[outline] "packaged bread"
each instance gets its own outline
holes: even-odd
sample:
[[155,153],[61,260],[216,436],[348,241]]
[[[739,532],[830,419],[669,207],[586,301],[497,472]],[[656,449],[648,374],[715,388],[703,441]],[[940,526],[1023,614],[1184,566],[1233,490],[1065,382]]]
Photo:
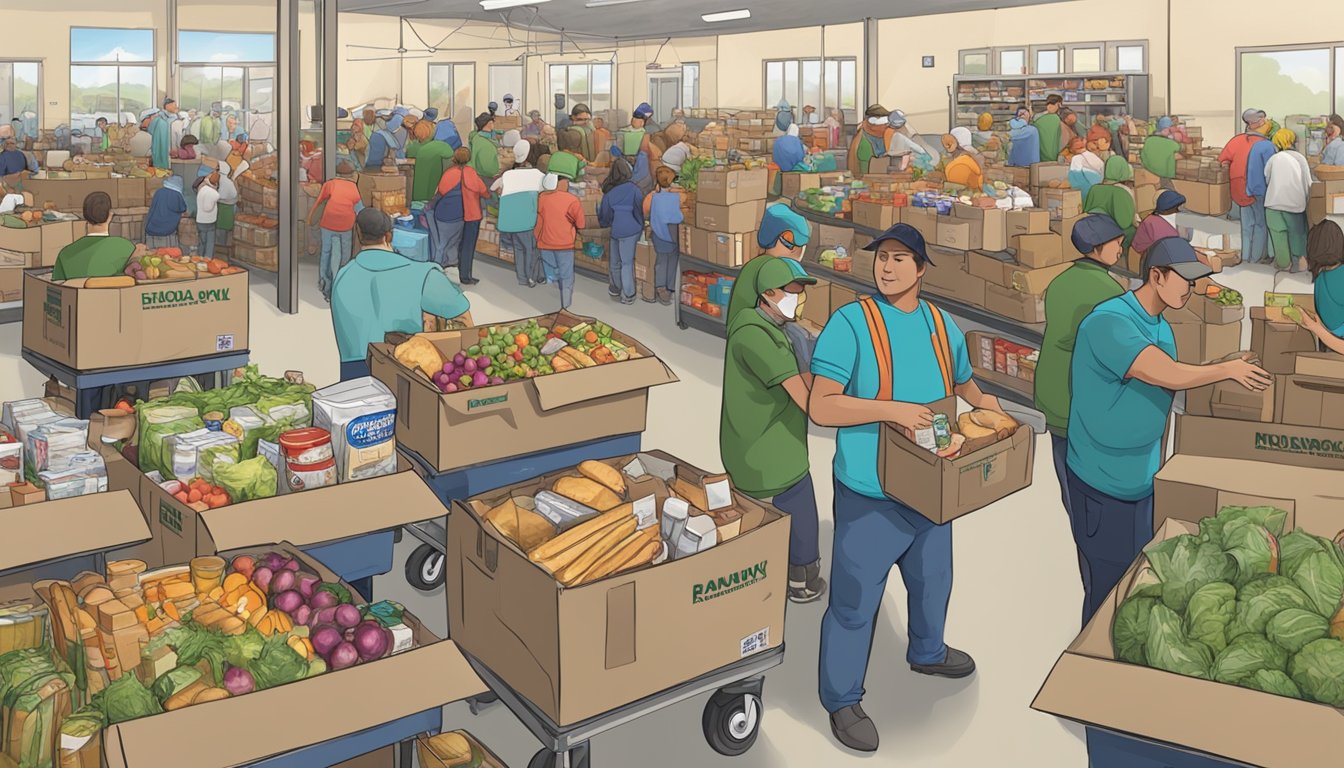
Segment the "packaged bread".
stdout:
[[599,534],[609,527],[616,524],[624,518],[633,516],[633,504],[625,504],[583,522],[529,551],[528,556],[534,562],[541,563],[554,557],[589,538]]
[[638,520],[631,514],[598,537],[570,548],[554,559],[542,562],[543,567],[550,569],[560,583],[568,586],[573,585],[601,559],[607,555],[636,530]]
[[585,477],[602,485],[618,495],[623,496],[626,491],[626,485],[622,474],[618,469],[598,461],[588,460],[578,465],[578,471]]
[[484,518],[492,524],[505,536],[516,544],[524,551],[528,551],[549,540],[557,534],[557,529],[549,520],[532,510],[521,508],[512,497],[484,514]]
[[617,494],[600,483],[585,477],[563,477],[556,481],[551,490],[556,493],[600,512],[607,511],[621,504],[621,499]]
[[632,533],[614,547],[605,555],[597,559],[591,568],[575,580],[573,586],[598,580],[617,573],[650,563],[657,555],[662,546],[657,526]]
[[958,420],[958,431],[969,440],[974,440],[995,437],[997,433],[995,430],[979,425],[972,417],[972,412],[962,413]]
[[1019,425],[1015,420],[1004,414],[989,410],[977,409],[969,413],[970,419],[973,423],[981,427],[992,430],[996,433],[999,439],[1004,439],[1010,436],[1015,432]]

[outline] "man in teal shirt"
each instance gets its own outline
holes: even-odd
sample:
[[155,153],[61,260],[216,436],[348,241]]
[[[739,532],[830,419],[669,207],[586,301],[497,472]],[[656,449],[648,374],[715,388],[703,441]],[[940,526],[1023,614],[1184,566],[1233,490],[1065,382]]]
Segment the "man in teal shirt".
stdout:
[[392,250],[393,225],[388,215],[375,208],[364,208],[356,217],[356,232],[363,250],[336,275],[331,294],[332,315],[341,361],[341,381],[369,375],[367,352],[369,344],[383,341],[385,334],[392,332],[417,333],[423,330],[423,312],[447,319],[459,319],[470,327],[469,301],[435,262],[417,262]]
[[833,735],[849,749],[868,752],[878,749],[878,731],[861,706],[876,617],[892,565],[898,565],[908,592],[909,645],[906,656],[912,671],[955,679],[972,675],[976,666],[968,654],[945,645],[943,636],[952,584],[952,525],[939,525],[884,493],[877,472],[880,424],[891,423],[912,433],[931,427],[934,414],[926,404],[957,395],[973,407],[1003,412],[998,399],[985,395],[974,382],[965,337],[950,316],[920,299],[921,282],[929,259],[922,234],[908,224],[896,224],[864,248],[875,253],[873,278],[880,296],[848,304],[833,313],[819,339],[810,365],[814,378],[808,412],[818,425],[838,428],[834,466],[834,542],[829,605],[821,626],[820,699],[829,713]]
[[1137,289],[1100,304],[1080,325],[1074,348],[1068,438],[1067,478],[1075,542],[1078,548],[1084,588],[1083,622],[1087,623],[1153,534],[1153,480],[1162,463],[1162,449],[1174,393],[1226,380],[1238,382],[1251,391],[1262,391],[1273,381],[1269,374],[1244,358],[1200,366],[1178,363],[1174,335],[1162,312],[1186,306],[1195,280],[1211,274],[1187,241],[1174,237],[1158,241],[1146,254],[1144,266],[1145,283]]

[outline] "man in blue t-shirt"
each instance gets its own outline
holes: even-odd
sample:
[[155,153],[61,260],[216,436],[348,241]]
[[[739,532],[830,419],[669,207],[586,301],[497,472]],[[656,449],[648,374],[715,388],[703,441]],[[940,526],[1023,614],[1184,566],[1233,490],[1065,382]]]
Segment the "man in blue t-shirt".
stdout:
[[1262,369],[1245,358],[1203,365],[1177,363],[1177,351],[1172,329],[1161,313],[1186,306],[1195,280],[1212,274],[1184,239],[1173,237],[1160,240],[1149,249],[1144,262],[1145,283],[1137,289],[1100,304],[1084,319],[1078,331],[1072,363],[1067,467],[1072,526],[1084,582],[1083,624],[1087,623],[1153,534],[1153,480],[1162,463],[1162,448],[1174,393],[1226,380],[1238,382],[1251,391],[1264,391],[1273,379]]
[[955,394],[974,407],[1003,412],[998,399],[983,394],[974,381],[964,335],[949,316],[920,298],[921,281],[930,260],[921,234],[908,224],[897,224],[864,248],[874,252],[874,279],[880,296],[841,307],[830,319],[817,342],[810,366],[815,379],[809,402],[811,419],[821,426],[838,427],[834,465],[834,543],[829,606],[822,623],[820,658],[820,696],[837,740],[853,750],[870,752],[878,749],[877,729],[861,707],[875,620],[891,566],[898,565],[909,594],[909,642],[907,660],[915,672],[953,678],[969,677],[976,667],[970,655],[945,645],[943,636],[952,585],[952,533],[950,524],[939,525],[883,493],[877,470],[880,423],[889,422],[911,433],[932,427],[933,412],[926,405]]

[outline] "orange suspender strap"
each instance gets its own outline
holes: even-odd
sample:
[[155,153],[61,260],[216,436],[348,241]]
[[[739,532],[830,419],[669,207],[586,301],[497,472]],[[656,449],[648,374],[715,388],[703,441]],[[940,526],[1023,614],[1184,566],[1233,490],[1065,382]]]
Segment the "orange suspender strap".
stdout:
[[950,347],[950,342],[944,319],[940,310],[924,302],[933,319],[934,333],[930,338],[937,358],[945,389],[945,397],[953,394],[955,382],[952,353]]
[[859,302],[864,313],[874,348],[878,371],[879,385],[875,399],[882,401],[890,401],[893,396],[893,378],[891,346],[885,322],[881,315],[880,308],[874,298],[868,297]]

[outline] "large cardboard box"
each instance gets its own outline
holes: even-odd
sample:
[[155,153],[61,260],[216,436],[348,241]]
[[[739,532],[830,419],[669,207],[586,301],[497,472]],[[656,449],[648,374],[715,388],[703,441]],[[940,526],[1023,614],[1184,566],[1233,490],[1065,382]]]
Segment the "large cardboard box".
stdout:
[[[1035,435],[1029,426],[1022,425],[1008,438],[992,442],[969,441],[957,458],[944,459],[918,445],[899,428],[884,424],[881,430],[878,457],[879,476],[884,492],[936,523],[942,524],[980,509],[1031,485],[1034,462]],[[948,416],[955,432],[958,400],[954,397],[928,404],[931,410]]]
[[1050,221],[1049,212],[1042,208],[1032,208],[1028,209],[1018,209],[1007,211],[1005,217],[1008,238],[1012,239],[1024,235],[1047,234],[1050,230]]
[[1040,162],[1032,165],[1030,169],[1030,186],[1037,188],[1049,186],[1050,182],[1068,182],[1069,163],[1059,162]]
[[365,206],[374,206],[374,192],[405,192],[409,201],[410,197],[410,177],[399,173],[394,174],[361,172],[355,180]]
[[1200,417],[1189,415],[1178,418],[1174,449],[1177,454],[1202,456],[1217,460],[1232,460],[1250,463],[1255,462],[1338,471],[1344,470],[1344,430],[1264,423],[1255,421]]
[[[20,187],[24,192],[32,193],[37,208],[44,208],[46,203],[53,203],[58,210],[77,213],[82,211],[84,199],[91,193],[100,191],[108,194],[112,201],[113,208],[124,207],[119,200],[119,179],[108,178],[98,179],[67,179],[38,176],[23,180]],[[132,201],[126,205],[143,206],[144,200]]]
[[1268,423],[1275,422],[1278,391],[1282,389],[1284,376],[1276,376],[1272,385],[1264,391],[1256,392],[1248,390],[1237,382],[1224,381],[1187,391],[1185,413],[1189,415]]
[[1225,183],[1220,184],[1174,179],[1172,181],[1175,190],[1187,198],[1187,204],[1183,207],[1189,212],[1213,216],[1222,216],[1230,210],[1232,204],[1229,185]]
[[802,308],[802,320],[810,323],[819,328],[824,327],[832,313],[832,283],[824,278],[817,278],[817,284],[805,286],[804,290],[806,298]]
[[1065,263],[1040,269],[1027,269],[1016,263],[1005,253],[988,253],[981,251],[973,251],[967,255],[968,272],[992,284],[1037,296],[1043,296],[1047,287],[1053,279],[1071,267],[1073,263]]
[[853,220],[856,225],[880,231],[884,231],[902,220],[902,212],[905,208],[866,201],[855,201],[852,208]]
[[804,190],[821,188],[821,174],[813,173],[783,172],[780,176],[782,183],[782,195],[789,199],[795,198]]
[[203,276],[194,280],[160,281],[123,288],[84,289],[82,279],[53,282],[49,268],[29,270],[24,275],[23,348],[80,371],[155,363],[249,349],[249,273]]
[[1207,323],[1221,325],[1236,323],[1239,327],[1245,315],[1245,308],[1243,303],[1231,305],[1220,304],[1217,300],[1209,297],[1208,292],[1209,288],[1216,287],[1226,291],[1225,286],[1221,286],[1208,278],[1202,278],[1196,282],[1187,306],[1193,312]]
[[1155,209],[1157,200],[1161,192],[1161,188],[1156,185],[1139,185],[1135,187],[1135,196],[1136,212],[1142,217],[1151,214]]
[[735,170],[705,169],[699,174],[696,194],[697,202],[708,204],[726,206],[748,201],[763,200],[767,197],[767,180],[768,174],[765,167],[751,170]]
[[808,251],[819,256],[822,252],[843,247],[848,254],[853,256],[856,249],[856,232],[851,226],[840,226],[820,224],[817,229],[815,240],[809,242]]
[[1344,429],[1344,380],[1299,374],[1281,377],[1280,391],[1278,395],[1279,412],[1277,420],[1286,425]]
[[647,301],[656,301],[656,286],[654,282],[655,275],[656,253],[652,243],[642,239],[636,243],[635,264],[635,275],[638,294]]
[[[770,506],[756,504],[734,492],[734,506],[761,521],[705,551],[567,589],[483,519],[484,513],[511,497],[526,497],[551,486],[566,471],[533,479],[454,503],[449,519],[446,597],[450,631],[454,641],[555,722],[564,726],[607,712],[783,644],[789,518]],[[626,467],[633,458],[665,466],[648,472],[654,485],[677,479],[699,486],[706,473],[662,452],[647,452],[608,460],[612,467]]]
[[1316,353],[1317,341],[1311,333],[1290,321],[1272,321],[1268,318],[1265,307],[1252,307],[1250,311],[1251,323],[1251,349],[1261,361],[1261,365],[1266,371],[1276,374],[1293,374],[1296,370],[1296,358],[1299,353]]
[[1047,210],[1052,220],[1075,218],[1082,216],[1083,199],[1080,191],[1067,188],[1050,188],[1042,191],[1041,200],[1037,203]]
[[6,265],[30,267],[52,266],[61,250],[86,234],[87,227],[83,220],[76,219],[67,221],[49,222],[25,228],[0,227],[0,252],[9,257],[22,254],[24,263],[18,264],[7,260]]
[[1064,252],[1060,236],[1052,232],[1041,234],[1017,236],[1014,241],[1017,261],[1025,267],[1036,269],[1047,267],[1078,259],[1082,256],[1070,247],[1068,254]]
[[[485,389],[444,394],[424,374],[406,368],[393,357],[391,343],[371,344],[369,355],[372,374],[390,388],[397,398],[397,440],[440,472],[622,434],[640,433],[645,429],[649,388],[679,380],[647,346],[616,330],[612,337],[640,351],[640,358],[513,382]],[[425,335],[428,340],[449,357],[477,342],[478,328]],[[596,321],[564,312],[493,324],[506,326],[535,319],[544,327],[569,326]]]
[[956,219],[973,222],[979,230],[980,248],[989,251],[1001,251],[1007,249],[1010,245],[1007,233],[1007,211],[997,208],[988,209],[965,205],[954,205],[953,214]]
[[693,227],[686,227],[688,241],[686,252],[693,257],[712,264],[733,268],[740,267],[760,252],[755,232],[736,234],[709,231]]
[[902,211],[902,222],[910,225],[920,232],[927,243],[935,242],[937,237],[937,228],[939,217],[935,209],[931,208],[909,207]]
[[936,228],[936,244],[943,247],[963,251],[970,251],[983,247],[983,223],[943,216],[938,221]]
[[984,308],[990,312],[1022,323],[1045,323],[1045,311],[1043,297],[1024,293],[997,285],[986,284]]
[[1178,361],[1198,365],[1223,359],[1241,350],[1241,328],[1239,324],[1225,325],[1208,324],[1187,307],[1177,310],[1167,310],[1164,314],[1172,328],[1176,343]]
[[736,203],[731,205],[713,205],[697,201],[696,210],[696,226],[704,230],[739,234],[756,231],[759,227],[765,208],[764,199]]

